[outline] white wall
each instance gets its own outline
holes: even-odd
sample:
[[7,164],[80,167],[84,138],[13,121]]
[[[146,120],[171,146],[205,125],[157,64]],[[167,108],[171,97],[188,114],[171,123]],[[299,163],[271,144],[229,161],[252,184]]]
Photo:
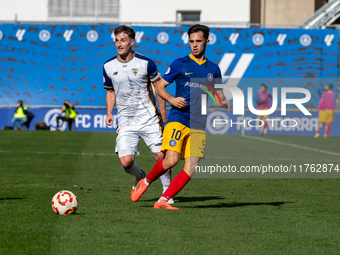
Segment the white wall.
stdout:
[[[154,22],[158,23],[169,22],[176,22],[176,11],[191,10],[197,10],[201,11],[201,22],[238,22],[245,23],[250,21],[250,0],[166,0],[120,0],[120,15],[119,22]],[[0,0],[0,21],[28,21],[49,21],[48,14],[48,0]],[[93,19],[85,18],[86,19],[79,18],[74,20],[66,19],[67,20],[57,19],[61,21],[75,21],[79,20],[93,22]],[[49,20],[57,20],[55,18]]]
[[189,11],[201,10],[201,22],[250,22],[250,0],[170,0],[144,0],[140,1],[134,0],[121,0],[120,3],[121,8],[120,17],[120,22],[176,22],[176,11],[191,10]]
[[47,21],[48,19],[48,0],[0,0],[0,20],[3,21]]

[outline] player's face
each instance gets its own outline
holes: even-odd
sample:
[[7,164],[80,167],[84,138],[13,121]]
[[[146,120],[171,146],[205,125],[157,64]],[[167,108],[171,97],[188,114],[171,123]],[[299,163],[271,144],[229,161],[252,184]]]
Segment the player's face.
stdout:
[[265,86],[261,86],[260,88],[262,92],[266,92],[266,87]]
[[206,40],[203,35],[203,32],[199,31],[200,32],[190,34],[189,40],[190,44],[191,51],[195,58],[199,59],[203,57],[204,57],[206,45],[208,44],[209,40]]
[[115,43],[117,50],[118,54],[124,58],[132,51],[132,47],[134,43],[134,39],[131,39],[126,33],[122,32],[122,33],[117,34],[115,38]]

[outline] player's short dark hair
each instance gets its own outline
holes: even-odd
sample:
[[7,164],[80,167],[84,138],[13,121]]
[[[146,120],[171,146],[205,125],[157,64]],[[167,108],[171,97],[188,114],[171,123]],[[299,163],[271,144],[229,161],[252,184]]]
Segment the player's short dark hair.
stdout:
[[23,100],[19,100],[18,102],[20,106],[23,106]]
[[207,26],[199,24],[197,24],[189,28],[188,33],[189,38],[192,33],[203,32],[203,37],[207,40],[209,37],[210,28]]
[[329,90],[332,90],[333,89],[333,85],[331,84],[328,85]]
[[268,87],[264,84],[261,84],[260,86],[264,86],[265,88],[266,90],[267,88]]
[[114,32],[115,36],[118,34],[122,33],[122,32],[127,34],[131,39],[135,39],[135,33],[134,29],[131,28],[131,27],[124,25],[120,25],[122,26],[119,26],[115,28],[114,27]]

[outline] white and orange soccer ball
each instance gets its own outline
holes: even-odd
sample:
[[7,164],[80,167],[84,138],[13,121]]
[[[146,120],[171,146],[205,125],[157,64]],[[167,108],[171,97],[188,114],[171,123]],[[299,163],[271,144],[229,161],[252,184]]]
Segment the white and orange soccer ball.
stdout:
[[52,208],[57,214],[62,215],[67,215],[75,213],[77,209],[78,205],[78,200],[75,194],[70,191],[65,190],[57,192],[52,199]]

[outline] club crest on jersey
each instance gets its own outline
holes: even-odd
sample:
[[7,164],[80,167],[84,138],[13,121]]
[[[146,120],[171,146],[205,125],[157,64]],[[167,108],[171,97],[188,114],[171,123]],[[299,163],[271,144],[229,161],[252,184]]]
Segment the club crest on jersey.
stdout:
[[169,143],[170,146],[173,147],[176,145],[176,141],[175,140],[171,140]]
[[213,80],[213,76],[210,72],[207,76],[208,80],[211,81]]
[[170,72],[170,66],[165,73],[165,74],[169,74]]
[[132,71],[134,74],[136,76],[138,72],[138,69],[132,69]]

